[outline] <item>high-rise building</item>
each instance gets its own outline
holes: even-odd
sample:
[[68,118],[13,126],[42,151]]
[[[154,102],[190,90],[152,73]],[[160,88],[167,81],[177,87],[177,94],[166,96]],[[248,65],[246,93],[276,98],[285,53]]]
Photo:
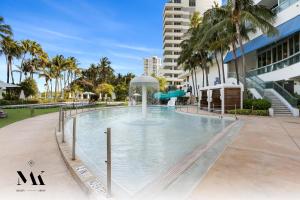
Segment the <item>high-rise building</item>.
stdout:
[[144,75],[148,75],[149,76],[153,75],[158,76],[160,75],[161,61],[161,59],[156,56],[153,56],[149,58],[144,58]]
[[163,68],[161,73],[167,80],[169,85],[178,85],[182,84],[183,80],[179,78],[179,75],[183,73],[183,71],[177,64],[177,60],[179,56],[181,51],[180,44],[182,42],[184,35],[190,27],[190,19],[194,12],[196,11],[202,14],[206,10],[214,4],[214,0],[169,0],[165,5],[164,9],[163,28],[163,47],[164,51],[163,56]]

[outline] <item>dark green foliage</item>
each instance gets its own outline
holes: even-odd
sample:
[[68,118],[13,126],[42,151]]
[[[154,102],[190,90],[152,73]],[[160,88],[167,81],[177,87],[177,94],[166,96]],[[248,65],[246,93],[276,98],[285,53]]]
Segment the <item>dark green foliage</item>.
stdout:
[[20,84],[21,88],[24,92],[25,97],[34,96],[38,93],[38,87],[35,80],[31,78],[28,78],[26,79],[22,82]]
[[267,109],[271,108],[271,104],[268,100],[264,99],[248,99],[244,100],[243,104],[244,109],[252,109],[253,106],[253,110],[269,110]]
[[[268,110],[259,110],[243,109],[237,109],[236,112],[237,115],[251,115],[264,116],[268,116],[269,114]],[[229,109],[228,114],[235,114],[235,110],[230,110]]]
[[40,102],[37,100],[0,100],[0,105],[13,105],[28,104],[36,104]]

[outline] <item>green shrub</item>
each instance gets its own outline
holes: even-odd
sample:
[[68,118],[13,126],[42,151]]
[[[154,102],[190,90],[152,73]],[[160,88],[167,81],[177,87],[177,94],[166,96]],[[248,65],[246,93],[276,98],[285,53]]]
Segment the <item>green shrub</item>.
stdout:
[[268,100],[264,99],[247,99],[243,101],[243,108],[246,109],[252,109],[253,106],[253,110],[269,110],[267,109],[271,108],[271,104]]
[[39,100],[0,100],[0,105],[4,106],[7,105],[16,105],[31,104],[35,104],[39,103]]
[[21,89],[24,91],[25,97],[34,96],[38,93],[38,88],[37,84],[35,80],[31,78],[27,78],[22,82],[20,83]]
[[[237,115],[252,115],[263,116],[267,116],[269,115],[268,110],[253,110],[252,112],[252,109],[237,109],[236,112]],[[235,110],[230,110],[229,109],[228,114],[235,114]]]
[[258,100],[254,100],[252,106],[253,104],[253,109],[256,110],[269,110],[267,109],[271,108],[272,104],[268,101],[264,99],[256,99]]
[[243,102],[243,108],[246,109],[252,109],[252,105],[254,100],[252,99],[245,99]]
[[268,110],[253,110],[251,114],[253,115],[262,116],[269,116],[269,114]]

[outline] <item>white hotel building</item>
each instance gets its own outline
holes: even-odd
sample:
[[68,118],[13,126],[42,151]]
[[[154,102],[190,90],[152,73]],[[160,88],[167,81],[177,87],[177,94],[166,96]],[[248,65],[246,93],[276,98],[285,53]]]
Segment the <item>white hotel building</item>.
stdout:
[[163,68],[161,71],[161,75],[167,79],[169,85],[182,85],[184,79],[178,76],[184,72],[177,65],[177,60],[181,51],[180,44],[182,42],[184,35],[190,27],[190,18],[196,10],[202,15],[204,11],[211,7],[214,1],[212,0],[169,0],[165,5],[164,9],[163,22]]
[[144,75],[150,76],[154,75],[156,76],[160,76],[161,63],[161,59],[160,58],[156,56],[151,56],[153,57],[145,58],[144,59]]
[[[299,110],[296,109],[297,100],[292,95],[296,93],[300,95],[300,8],[300,0],[254,0],[255,4],[263,5],[273,10],[278,14],[274,25],[279,31],[279,35],[272,37],[268,37],[260,32],[250,35],[250,40],[244,42],[247,77],[248,88],[253,95],[257,98],[266,98],[272,101],[272,106],[276,114],[288,114],[299,115]],[[226,84],[236,84],[236,77],[232,52],[228,52],[224,57],[226,78]],[[218,74],[217,66],[214,62],[209,71],[209,83],[211,86],[215,85]],[[178,75],[178,81],[184,80],[184,84],[192,86],[190,74],[185,72]],[[198,84],[197,88],[201,88],[202,76],[201,68],[197,72]],[[239,72],[241,72],[241,64],[242,62],[240,48],[237,53],[238,57]],[[222,0],[221,4],[226,4],[227,0]],[[198,7],[201,7],[202,1],[200,1]],[[169,61],[167,56],[163,61]],[[170,66],[165,63],[167,69]],[[165,42],[164,45],[169,44]],[[165,53],[166,56],[166,48]]]

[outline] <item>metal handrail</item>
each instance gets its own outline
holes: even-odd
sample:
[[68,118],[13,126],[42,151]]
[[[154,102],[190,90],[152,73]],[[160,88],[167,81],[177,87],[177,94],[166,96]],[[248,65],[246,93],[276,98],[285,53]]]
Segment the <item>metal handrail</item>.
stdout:
[[[275,65],[283,63],[291,59],[292,58],[293,58],[300,55],[300,51],[295,54],[286,58],[276,62],[269,65],[268,65],[258,68],[251,70],[250,69],[247,73],[251,74],[253,76],[258,74],[259,73],[255,73],[255,72],[263,70],[270,67],[272,70],[270,71],[275,71],[278,69],[274,70],[273,70]],[[289,64],[288,66],[290,66]],[[284,66],[283,68],[285,68]]]
[[276,7],[272,9],[273,12],[278,13],[284,10],[294,4],[300,0],[286,0],[286,1],[282,3]]

